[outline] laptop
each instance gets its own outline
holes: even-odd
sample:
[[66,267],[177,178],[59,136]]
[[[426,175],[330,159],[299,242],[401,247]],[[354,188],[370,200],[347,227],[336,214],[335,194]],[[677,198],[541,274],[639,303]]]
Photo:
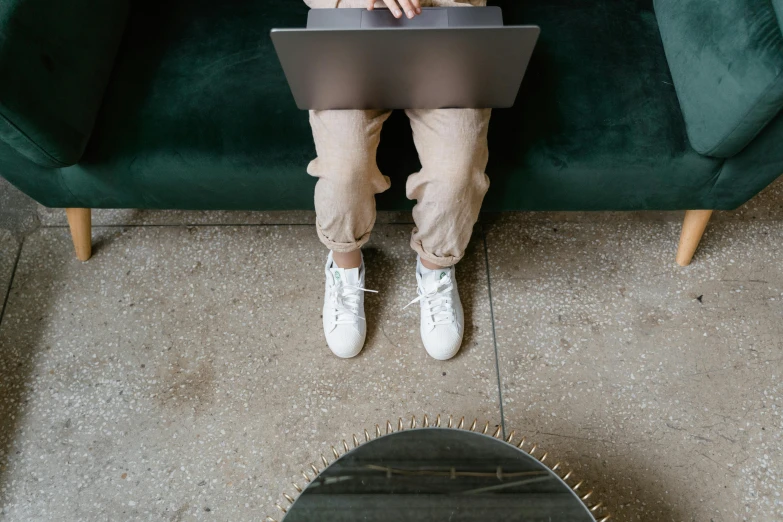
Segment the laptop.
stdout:
[[306,28],[272,29],[271,38],[297,105],[302,110],[381,109],[502,108],[513,106],[540,32],[538,26],[504,26],[502,12],[499,7],[453,7],[449,8],[424,8],[422,14],[412,19],[396,19],[388,9],[314,9],[310,11]]

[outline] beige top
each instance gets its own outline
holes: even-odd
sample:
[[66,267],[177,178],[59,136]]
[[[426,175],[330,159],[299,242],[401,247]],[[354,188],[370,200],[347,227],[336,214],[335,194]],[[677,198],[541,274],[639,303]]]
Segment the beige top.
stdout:
[[[333,8],[337,7],[354,8],[366,8],[368,4],[368,0],[304,0],[306,4],[312,8]],[[464,6],[468,5],[473,6],[486,6],[486,0],[421,0],[421,7],[445,7]],[[385,5],[382,0],[376,0],[376,7],[384,7]]]

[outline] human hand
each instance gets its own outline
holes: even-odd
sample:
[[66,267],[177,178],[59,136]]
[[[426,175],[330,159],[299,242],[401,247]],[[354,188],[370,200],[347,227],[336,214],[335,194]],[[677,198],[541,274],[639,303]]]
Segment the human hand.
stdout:
[[[422,12],[420,0],[383,0],[386,5],[395,17],[399,19],[402,15],[404,10],[407,17],[411,19]],[[367,0],[369,10],[374,10],[375,0]]]

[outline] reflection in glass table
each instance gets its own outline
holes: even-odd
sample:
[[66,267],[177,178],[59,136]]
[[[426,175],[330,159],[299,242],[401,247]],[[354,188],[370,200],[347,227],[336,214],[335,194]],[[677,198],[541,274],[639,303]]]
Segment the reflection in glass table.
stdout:
[[[578,493],[545,464],[516,446],[480,432],[446,428],[421,428],[400,431],[374,439],[348,452],[322,471],[311,481],[289,509],[283,522],[352,522],[421,521],[466,522],[492,520],[512,522],[595,522],[601,505],[592,505],[592,511]],[[605,514],[601,521],[609,520]]]

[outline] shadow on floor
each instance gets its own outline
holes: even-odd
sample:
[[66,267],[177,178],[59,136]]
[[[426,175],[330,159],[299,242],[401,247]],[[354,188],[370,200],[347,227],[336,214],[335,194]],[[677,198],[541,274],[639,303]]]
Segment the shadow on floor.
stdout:
[[365,312],[367,323],[367,335],[364,353],[370,351],[377,343],[379,335],[386,337],[389,343],[394,344],[385,334],[381,320],[388,305],[383,296],[388,296],[394,285],[393,278],[389,277],[387,271],[374,268],[379,267],[387,267],[392,265],[392,261],[384,251],[375,247],[369,246],[363,249],[363,254],[366,268],[366,288],[377,291],[377,294],[368,294],[371,301],[365,298]]
[[16,316],[12,310],[24,310],[24,307],[16,306],[14,302],[23,299],[30,299],[30,294],[47,297],[56,291],[63,274],[62,265],[55,263],[47,264],[48,270],[36,270],[41,277],[33,280],[24,273],[31,270],[29,260],[24,259],[20,249],[20,257],[2,317],[2,326],[12,322],[24,324],[25,335],[17,338],[22,342],[12,343],[6,338],[11,328],[0,329],[0,411],[0,505],[5,504],[4,494],[9,461],[12,456],[21,452],[16,446],[16,437],[25,415],[30,391],[34,387],[36,361],[42,350],[51,349],[43,340],[47,318],[52,312],[51,304],[56,300],[47,298],[40,299],[40,304],[34,316]]
[[[388,297],[404,278],[413,279],[414,264],[406,265],[409,271],[397,270],[397,263],[379,248],[369,245],[363,249],[364,260],[367,267],[366,288],[378,291],[378,294],[372,294],[366,299],[367,337],[364,353],[369,353],[376,344],[379,335],[384,336],[393,347],[397,345],[385,335],[382,318],[391,316],[387,308],[395,305]],[[474,348],[474,322],[483,319],[474,317],[474,304],[477,298],[476,291],[486,291],[485,258],[483,252],[477,251],[483,248],[481,232],[477,229],[474,240],[470,243],[464,259],[457,267],[457,281],[465,319],[462,348],[458,357]],[[411,307],[418,311],[420,305],[416,304]],[[418,323],[410,325],[418,330]],[[417,295],[413,293],[411,299]],[[476,277],[481,277],[477,282]],[[411,259],[415,259],[412,254]]]

